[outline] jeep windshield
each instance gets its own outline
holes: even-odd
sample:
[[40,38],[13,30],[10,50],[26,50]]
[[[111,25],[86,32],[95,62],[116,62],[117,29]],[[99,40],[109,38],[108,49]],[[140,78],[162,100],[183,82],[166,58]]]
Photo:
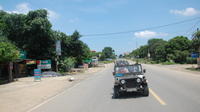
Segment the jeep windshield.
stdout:
[[131,73],[138,72],[142,72],[142,69],[140,65],[131,65],[127,66],[120,66],[115,68],[115,72],[118,73]]

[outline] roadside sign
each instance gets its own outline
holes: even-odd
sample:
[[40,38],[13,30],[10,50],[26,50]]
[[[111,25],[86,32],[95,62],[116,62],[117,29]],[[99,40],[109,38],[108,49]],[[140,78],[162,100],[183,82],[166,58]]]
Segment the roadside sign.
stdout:
[[26,59],[27,52],[25,51],[20,51],[20,54],[19,58],[22,59]]
[[37,67],[39,69],[51,69],[51,60],[38,60],[37,63],[38,64]]
[[199,53],[191,53],[191,57],[194,58],[198,58],[199,57]]
[[60,56],[61,54],[61,42],[62,41],[58,40],[56,42],[56,54]]
[[37,80],[41,81],[41,69],[34,69],[34,81],[39,81]]

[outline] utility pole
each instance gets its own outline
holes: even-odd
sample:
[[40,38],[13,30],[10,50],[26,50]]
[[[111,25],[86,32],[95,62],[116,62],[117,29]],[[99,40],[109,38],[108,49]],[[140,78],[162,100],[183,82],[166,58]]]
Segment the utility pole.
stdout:
[[59,56],[61,56],[61,42],[62,41],[58,40],[56,42],[56,59],[55,57],[56,65],[56,72],[58,72],[58,64]]
[[13,68],[13,62],[9,62],[8,65],[9,77],[9,82],[12,82],[13,80],[13,72],[12,74]]

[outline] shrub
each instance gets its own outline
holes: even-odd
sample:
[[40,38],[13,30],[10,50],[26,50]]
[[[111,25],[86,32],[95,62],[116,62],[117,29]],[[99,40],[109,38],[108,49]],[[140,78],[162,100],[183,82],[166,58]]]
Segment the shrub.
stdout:
[[59,61],[59,71],[62,72],[67,72],[71,70],[71,67],[72,69],[75,65],[76,61],[74,57],[67,57],[69,58],[65,58]]
[[197,63],[197,59],[196,58],[188,57],[186,59],[186,63],[189,64],[196,64]]

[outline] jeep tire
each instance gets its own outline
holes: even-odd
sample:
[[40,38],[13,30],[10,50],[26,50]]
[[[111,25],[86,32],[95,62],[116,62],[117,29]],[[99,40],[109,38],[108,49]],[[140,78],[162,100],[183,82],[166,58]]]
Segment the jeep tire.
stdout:
[[114,86],[114,90],[113,97],[115,98],[119,98],[120,96],[119,87],[118,86]]
[[149,90],[148,86],[145,86],[142,94],[144,95],[142,96],[149,96]]

